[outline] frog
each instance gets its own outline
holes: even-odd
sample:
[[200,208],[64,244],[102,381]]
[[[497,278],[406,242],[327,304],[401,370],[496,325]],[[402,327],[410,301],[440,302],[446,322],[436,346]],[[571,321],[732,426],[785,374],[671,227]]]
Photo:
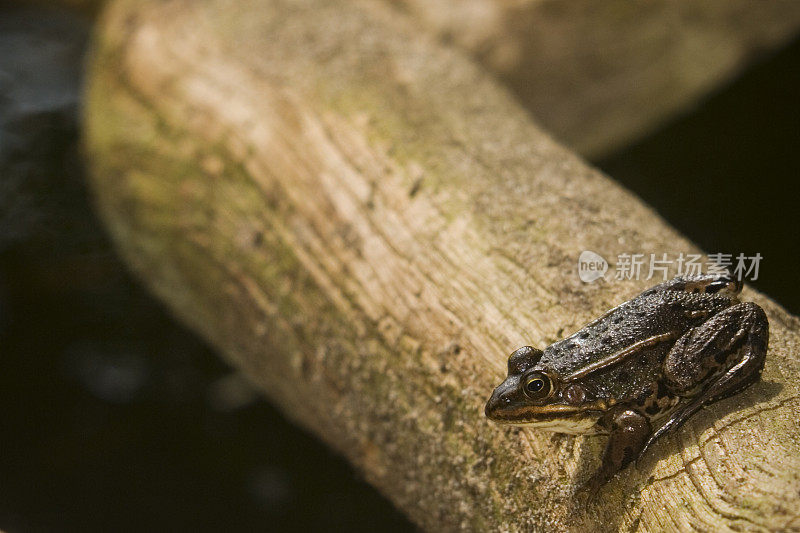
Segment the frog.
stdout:
[[765,311],[754,302],[740,302],[739,297],[743,284],[739,277],[718,273],[676,277],[654,286],[608,311],[576,332],[542,350],[527,345],[517,349],[508,357],[506,378],[493,392],[485,406],[485,416],[495,423],[529,427],[559,433],[609,436],[600,466],[582,487],[593,494],[634,461],[638,461],[659,438],[676,430],[701,408],[740,392],[761,378],[768,346],[769,326]]

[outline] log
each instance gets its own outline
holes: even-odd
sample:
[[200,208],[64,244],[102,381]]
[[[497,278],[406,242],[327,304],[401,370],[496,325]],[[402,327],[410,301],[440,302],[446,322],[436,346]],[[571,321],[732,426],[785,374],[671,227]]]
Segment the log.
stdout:
[[691,108],[712,92],[731,80],[766,52],[781,47],[796,34],[800,23],[800,3],[789,0],[758,2],[738,0],[631,2],[627,0],[569,0],[508,1],[504,0],[392,0],[447,42],[453,42],[471,52],[480,62],[506,82],[540,122],[560,140],[588,158],[597,159],[651,133],[674,116]]
[[[665,0],[647,2],[578,0],[546,0],[509,2],[505,0],[380,0],[411,16],[443,42],[460,46],[504,82],[545,128],[559,140],[591,160],[598,160],[647,136],[681,113],[686,112],[773,50],[779,49],[795,36],[800,25],[800,3],[790,0],[769,0],[763,3],[746,0]],[[22,0],[28,4],[62,6],[94,17],[107,0]]]
[[498,427],[487,422],[481,410],[491,390],[504,377],[507,354],[522,344],[546,346],[654,281],[582,283],[576,274],[578,253],[590,249],[610,258],[625,253],[696,252],[696,248],[632,195],[550,139],[506,90],[463,54],[420,33],[416,24],[376,2],[213,0],[120,0],[113,2],[100,23],[91,64],[86,112],[86,146],[99,210],[127,263],[181,320],[204,336],[290,417],[341,452],[416,523],[429,530],[691,530],[783,530],[800,528],[800,449],[797,418],[800,322],[767,298],[746,287],[743,298],[758,302],[769,315],[772,336],[762,382],[694,416],[683,429],[657,443],[639,467],[627,469],[586,506],[573,490],[597,468],[604,439]]

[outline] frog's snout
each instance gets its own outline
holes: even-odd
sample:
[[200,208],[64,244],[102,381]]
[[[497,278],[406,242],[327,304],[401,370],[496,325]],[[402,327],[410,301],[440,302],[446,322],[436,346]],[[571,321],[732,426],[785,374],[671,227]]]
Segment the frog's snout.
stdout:
[[487,402],[484,411],[487,418],[494,421],[503,421],[502,413],[512,402],[510,395],[510,388],[506,381],[494,389],[494,390],[491,396]]
[[493,419],[493,414],[497,408],[498,398],[497,389],[495,389],[485,405],[484,413],[487,418]]

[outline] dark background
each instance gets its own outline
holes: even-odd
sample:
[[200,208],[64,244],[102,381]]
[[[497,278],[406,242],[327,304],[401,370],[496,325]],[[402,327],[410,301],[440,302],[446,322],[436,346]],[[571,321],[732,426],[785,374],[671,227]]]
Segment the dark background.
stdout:
[[[192,334],[175,322],[124,270],[94,216],[84,182],[78,142],[79,80],[88,27],[82,20],[54,12],[14,10],[0,5],[0,362],[0,428],[0,528],[7,531],[276,530],[314,529],[408,531],[414,528],[343,461],[315,439],[289,423]],[[797,314],[800,309],[800,290],[792,277],[798,242],[795,183],[798,177],[800,40],[764,59],[727,87],[643,141],[594,163],[654,206],[664,218],[708,251],[763,255],[757,287]]]

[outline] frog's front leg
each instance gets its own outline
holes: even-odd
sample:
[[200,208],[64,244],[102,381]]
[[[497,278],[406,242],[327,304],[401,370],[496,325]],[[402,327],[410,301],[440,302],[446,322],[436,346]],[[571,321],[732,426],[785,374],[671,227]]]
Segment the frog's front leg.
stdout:
[[673,413],[670,417],[648,440],[645,449],[662,435],[680,426],[701,407],[739,392],[758,379],[763,368],[768,342],[768,320],[762,308],[750,301],[727,308],[699,326],[692,329],[678,339],[663,363],[664,380],[671,393],[685,399],[685,404]]
[[652,431],[648,418],[634,409],[620,406],[611,410],[601,419],[600,424],[608,429],[610,436],[603,455],[601,466],[589,481],[587,485],[589,492],[593,493],[612,478],[615,474],[639,456],[643,450]]

